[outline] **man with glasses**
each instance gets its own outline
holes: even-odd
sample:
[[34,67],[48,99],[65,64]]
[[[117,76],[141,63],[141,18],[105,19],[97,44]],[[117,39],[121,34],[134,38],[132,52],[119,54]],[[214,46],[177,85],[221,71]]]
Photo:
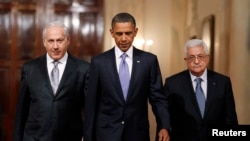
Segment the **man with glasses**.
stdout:
[[215,127],[231,125],[237,125],[238,123],[235,107],[235,103],[231,83],[231,81],[229,77],[207,69],[209,62],[209,53],[207,45],[201,40],[197,39],[192,39],[187,42],[184,48],[185,57],[184,59],[186,62],[188,69],[166,78],[164,86],[164,91],[167,97],[169,103],[169,107],[171,126],[170,135],[171,141],[207,141],[211,133],[211,128]]

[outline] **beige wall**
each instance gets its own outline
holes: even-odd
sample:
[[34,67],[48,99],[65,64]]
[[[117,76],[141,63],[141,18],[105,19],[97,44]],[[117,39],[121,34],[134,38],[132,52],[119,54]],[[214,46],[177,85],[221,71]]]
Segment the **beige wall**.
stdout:
[[232,0],[231,12],[232,14],[229,22],[230,24],[230,32],[229,30],[230,35],[229,46],[230,50],[229,57],[229,73],[232,79],[233,84],[234,88],[237,107],[237,112],[239,116],[239,119],[240,123],[245,124],[250,124],[250,113],[249,115],[250,107],[250,78],[249,80],[250,74],[250,69],[249,65],[250,55],[250,11],[249,13],[250,7],[250,1],[248,0]]
[[[104,51],[109,49],[115,44],[109,33],[111,19],[117,12],[129,12],[135,16],[139,28],[139,32],[136,39],[151,39],[155,42],[148,51],[150,51],[158,56],[159,61],[162,73],[163,79],[186,68],[183,58],[183,45],[187,39],[194,35],[201,38],[202,20],[211,14],[215,15],[215,37],[214,70],[224,74],[230,76],[232,80],[238,115],[240,124],[250,124],[250,104],[248,104],[250,99],[250,80],[248,79],[250,72],[249,62],[250,58],[250,1],[248,0],[167,0],[105,0],[105,36]],[[154,118],[150,110],[150,116],[152,140],[153,140],[155,133],[155,125]]]

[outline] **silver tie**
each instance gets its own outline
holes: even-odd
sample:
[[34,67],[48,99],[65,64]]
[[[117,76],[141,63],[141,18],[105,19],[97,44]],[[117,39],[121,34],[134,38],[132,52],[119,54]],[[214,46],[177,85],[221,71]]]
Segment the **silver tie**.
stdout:
[[53,61],[54,67],[51,72],[51,83],[54,94],[56,93],[59,83],[59,73],[58,64],[59,62],[58,61],[54,61],[54,63]]

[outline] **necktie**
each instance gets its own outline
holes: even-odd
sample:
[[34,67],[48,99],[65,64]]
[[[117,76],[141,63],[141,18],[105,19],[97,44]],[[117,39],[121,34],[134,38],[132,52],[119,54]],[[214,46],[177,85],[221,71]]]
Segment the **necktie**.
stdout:
[[200,110],[202,116],[203,118],[205,107],[205,96],[201,87],[201,83],[202,79],[200,78],[196,78],[195,80],[197,84],[196,87],[196,91],[195,89],[196,96]]
[[58,64],[59,62],[58,61],[54,61],[54,63],[53,61],[54,67],[51,72],[51,83],[54,94],[56,93],[59,83],[59,73]]
[[124,53],[121,55],[122,59],[119,67],[119,74],[120,82],[121,84],[124,97],[126,99],[128,91],[129,86],[130,76],[129,72],[128,63],[127,65],[125,58],[126,60],[127,55],[128,54]]

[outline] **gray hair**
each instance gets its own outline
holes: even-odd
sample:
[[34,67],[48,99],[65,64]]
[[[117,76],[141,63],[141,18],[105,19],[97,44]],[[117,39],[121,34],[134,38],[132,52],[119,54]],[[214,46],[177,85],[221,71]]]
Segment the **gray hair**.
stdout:
[[42,32],[42,34],[43,40],[46,36],[46,33],[48,28],[53,27],[62,27],[64,30],[65,35],[68,36],[69,36],[69,29],[63,22],[59,21],[51,21],[53,22],[49,22],[45,27]]
[[192,39],[188,41],[187,41],[184,47],[184,52],[186,56],[187,54],[187,49],[193,47],[202,46],[204,48],[205,54],[209,54],[208,46],[206,44],[203,40],[197,39]]

